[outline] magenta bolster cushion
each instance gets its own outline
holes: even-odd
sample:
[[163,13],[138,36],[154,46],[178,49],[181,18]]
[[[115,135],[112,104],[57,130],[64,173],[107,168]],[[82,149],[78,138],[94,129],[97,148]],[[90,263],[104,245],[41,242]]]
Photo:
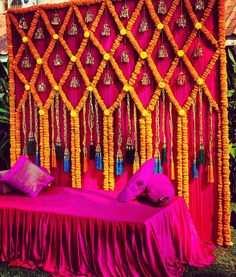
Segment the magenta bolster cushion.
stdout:
[[140,168],[130,179],[128,183],[118,197],[119,201],[124,202],[135,200],[139,196],[141,195],[147,198],[147,200],[153,204],[164,205],[173,199],[175,194],[174,188],[169,178],[162,174],[154,173],[154,168],[155,158],[151,158],[143,164]]
[[41,190],[54,180],[54,179],[44,168],[43,170],[37,166],[26,157],[25,156],[21,156],[17,161],[14,166],[10,169],[8,173],[4,175],[1,179],[1,181],[28,195],[33,197],[38,195]]
[[145,162],[136,172],[129,180],[127,185],[124,187],[123,191],[119,194],[118,199],[119,201],[124,202],[130,201],[134,200],[145,191],[146,187],[148,184],[150,177],[152,177],[154,168],[154,158]]

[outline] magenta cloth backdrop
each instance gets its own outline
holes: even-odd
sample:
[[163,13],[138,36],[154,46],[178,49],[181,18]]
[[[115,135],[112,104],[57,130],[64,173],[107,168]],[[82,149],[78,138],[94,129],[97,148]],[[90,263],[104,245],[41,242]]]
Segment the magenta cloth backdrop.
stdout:
[[[201,238],[206,241],[215,241],[216,237],[217,209],[217,197],[217,183],[207,184],[207,165],[199,167],[199,178],[194,179],[192,170],[193,156],[193,124],[192,109],[187,112],[188,118],[189,173],[190,203],[190,209],[192,217]],[[194,40],[186,54],[200,77],[209,63],[216,49],[204,35],[200,32]],[[105,69],[97,85],[98,91],[108,108],[116,100],[123,86],[110,64],[109,69]],[[181,107],[187,99],[194,85],[194,81],[183,63],[179,63],[170,81],[170,86]],[[145,51],[156,27],[146,6],[131,30],[141,47]],[[125,77],[129,79],[138,58],[138,54],[128,39],[123,39],[114,56]],[[160,38],[152,53],[152,57],[160,74],[164,78],[174,57],[174,52],[164,33]],[[99,40],[108,53],[119,31],[108,9],[103,15],[94,34]],[[146,108],[157,84],[148,65],[142,68],[134,87],[136,92],[144,107]],[[182,11],[187,20],[187,28],[177,28],[176,23],[181,11],[180,3],[170,20],[169,27],[180,50],[183,46],[194,27],[185,8],[186,4],[182,3]],[[48,61],[49,66],[57,83],[59,81],[70,59],[59,42],[57,48],[55,47]],[[101,61],[102,57],[96,47],[90,41],[81,57],[82,64],[90,80],[92,80]],[[86,188],[101,189],[103,185],[103,171],[96,171],[94,161],[89,161],[89,170],[86,174],[82,174],[82,186]],[[80,74],[76,68],[81,86],[74,89],[70,87],[71,73],[63,86],[63,90],[74,107],[78,104],[86,87]],[[217,62],[205,82],[214,100],[218,103],[219,95],[219,70]],[[207,161],[209,137],[209,101],[203,92],[203,141]],[[75,15],[74,20],[78,29],[78,36],[68,36],[68,26],[63,37],[74,55],[77,51],[83,38],[83,30]],[[51,171],[57,186],[71,186],[71,174],[63,172],[63,161],[58,162],[58,167]],[[167,161],[163,167],[164,174],[170,176],[170,149],[169,100],[166,96],[166,116],[165,121],[167,140]],[[218,23],[217,1],[216,1],[206,21],[205,25],[215,38],[218,39],[218,33],[217,29]],[[42,19],[38,23],[43,28],[45,38],[41,40],[32,39],[41,57],[48,47],[51,38]],[[122,101],[122,147],[124,155],[128,130],[127,121],[127,112],[126,97]],[[132,166],[125,164],[125,170],[123,175],[115,177],[115,190],[121,191],[132,174]],[[213,163],[215,180],[217,179],[216,164],[217,141],[216,137],[217,117],[213,109]],[[16,106],[20,103],[24,90],[24,84],[15,73]],[[20,68],[20,61],[18,65],[28,81],[31,77],[36,63],[29,48],[27,53],[32,66],[28,69]],[[173,107],[173,146],[175,167],[177,163],[176,145],[177,113]],[[52,87],[43,70],[40,78],[46,83],[47,90],[38,94],[44,104]],[[21,37],[12,23],[14,54],[15,56],[21,44]],[[146,32],[140,33],[138,28],[145,13],[150,29]],[[115,155],[117,149],[118,127],[118,114],[116,109],[114,116],[115,136],[114,134]],[[181,70],[186,74],[187,82],[182,87],[177,86],[176,80]],[[125,46],[125,42],[130,59],[130,63],[126,64],[120,62],[120,56]],[[89,48],[96,59],[93,66],[86,65],[85,60]],[[104,85],[103,80],[106,70],[110,71],[114,81],[112,85]],[[168,57],[164,59],[158,58],[158,52],[163,41],[168,53]],[[111,28],[111,35],[107,37],[100,36],[105,22],[109,23]],[[200,41],[203,51],[203,57],[193,58],[193,52]],[[64,63],[60,67],[56,67],[52,64],[57,50]],[[142,86],[141,81],[142,76],[145,71],[149,74],[151,82],[149,86]],[[62,102],[60,98],[60,122],[62,144],[64,148]],[[196,129],[197,137],[197,149],[199,149],[199,111],[197,107]],[[26,99],[26,131],[29,132],[29,103]],[[127,1],[130,15],[134,10],[138,1]],[[45,8],[50,23],[54,15],[56,9]],[[63,21],[68,8],[57,9],[59,17]],[[155,130],[155,113],[153,112],[153,146],[154,152],[156,139]],[[96,16],[101,4],[90,5],[91,12]],[[118,1],[113,3],[119,15],[124,3]],[[77,6],[84,18],[88,7],[88,5]],[[29,25],[35,12],[29,12],[24,15]],[[160,130],[162,130],[162,109],[163,103],[160,98]],[[99,107],[99,121],[102,141],[102,112]],[[82,141],[83,135],[82,112],[80,112],[80,119],[81,127],[80,132]],[[87,121],[87,146],[89,150],[90,135]],[[202,11],[194,11],[199,20],[204,15]],[[70,127],[68,122],[68,141],[70,147]],[[168,10],[173,1],[165,1]],[[159,1],[152,1],[156,11]],[[19,20],[23,14],[15,13],[15,17]],[[55,33],[59,31],[60,26],[53,26]],[[131,101],[131,115],[133,118],[133,101]],[[129,19],[122,19],[124,27]],[[71,121],[70,116],[67,112],[67,122]],[[23,150],[23,133],[21,125],[22,137],[21,142]],[[96,143],[96,133],[94,129],[93,135]],[[166,16],[159,15],[162,21]],[[191,2],[194,10],[195,0]],[[159,138],[163,140],[162,131]],[[68,21],[72,24],[73,17]],[[135,126],[132,118],[132,128]],[[87,114],[89,109],[87,100]],[[177,182],[173,181],[175,188]],[[91,22],[87,26],[91,28]],[[138,111],[138,119],[141,116]]]

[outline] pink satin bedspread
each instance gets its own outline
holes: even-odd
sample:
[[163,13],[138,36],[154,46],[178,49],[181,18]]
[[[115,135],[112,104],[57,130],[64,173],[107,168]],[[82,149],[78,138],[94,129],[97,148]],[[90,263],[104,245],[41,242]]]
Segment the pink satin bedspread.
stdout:
[[55,276],[137,277],[182,276],[184,271],[184,264],[203,267],[209,265],[215,261],[212,247],[201,244],[192,222],[189,212],[182,198],[176,197],[167,207],[157,208],[136,202],[121,203],[116,200],[117,192],[95,191],[58,187],[49,187],[36,198],[31,198],[18,194],[0,195],[0,261],[10,261],[12,265],[18,265],[32,268],[39,267]]

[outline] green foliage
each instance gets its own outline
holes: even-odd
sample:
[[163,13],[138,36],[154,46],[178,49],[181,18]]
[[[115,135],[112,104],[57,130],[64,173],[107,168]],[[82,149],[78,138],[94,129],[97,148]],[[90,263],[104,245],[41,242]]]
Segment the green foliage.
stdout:
[[227,52],[228,61],[227,65],[228,81],[228,107],[229,129],[229,137],[230,143],[229,147],[230,163],[230,175],[231,189],[232,199],[236,201],[236,48],[234,47],[228,47]]
[[10,125],[9,117],[10,113],[9,112],[9,76],[8,72],[9,66],[9,62],[6,66],[2,64],[1,65],[1,72],[3,73],[1,77],[0,78],[0,161],[1,165],[5,165],[0,169],[5,169],[9,167],[9,158],[10,157],[6,158],[6,153],[9,148],[9,139],[10,141],[9,132],[9,123]]

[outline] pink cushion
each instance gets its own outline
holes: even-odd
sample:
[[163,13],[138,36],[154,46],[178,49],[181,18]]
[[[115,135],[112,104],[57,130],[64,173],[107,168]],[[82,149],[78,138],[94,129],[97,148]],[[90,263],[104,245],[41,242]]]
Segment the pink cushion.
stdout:
[[145,190],[150,178],[153,176],[154,164],[155,159],[154,158],[145,162],[136,172],[129,180],[128,183],[118,197],[119,201],[124,202],[135,200],[138,196],[142,194]]
[[139,196],[143,194],[152,204],[164,205],[168,203],[168,202],[172,200],[175,194],[174,188],[171,182],[167,176],[158,173],[154,173],[154,168],[155,158],[151,158],[143,164],[137,172],[132,176],[127,185],[119,195],[119,201],[124,202],[135,200]]
[[30,161],[27,157],[23,156],[21,156],[17,161],[14,166],[10,169],[8,173],[4,175],[1,179],[1,181],[22,192],[28,195],[33,197],[38,195],[41,190],[54,180],[54,179],[44,168],[43,170]]
[[2,181],[1,180],[2,177],[10,171],[8,170],[3,170],[5,171],[0,171],[0,194],[5,194],[9,192],[14,191],[14,189],[13,189]]

